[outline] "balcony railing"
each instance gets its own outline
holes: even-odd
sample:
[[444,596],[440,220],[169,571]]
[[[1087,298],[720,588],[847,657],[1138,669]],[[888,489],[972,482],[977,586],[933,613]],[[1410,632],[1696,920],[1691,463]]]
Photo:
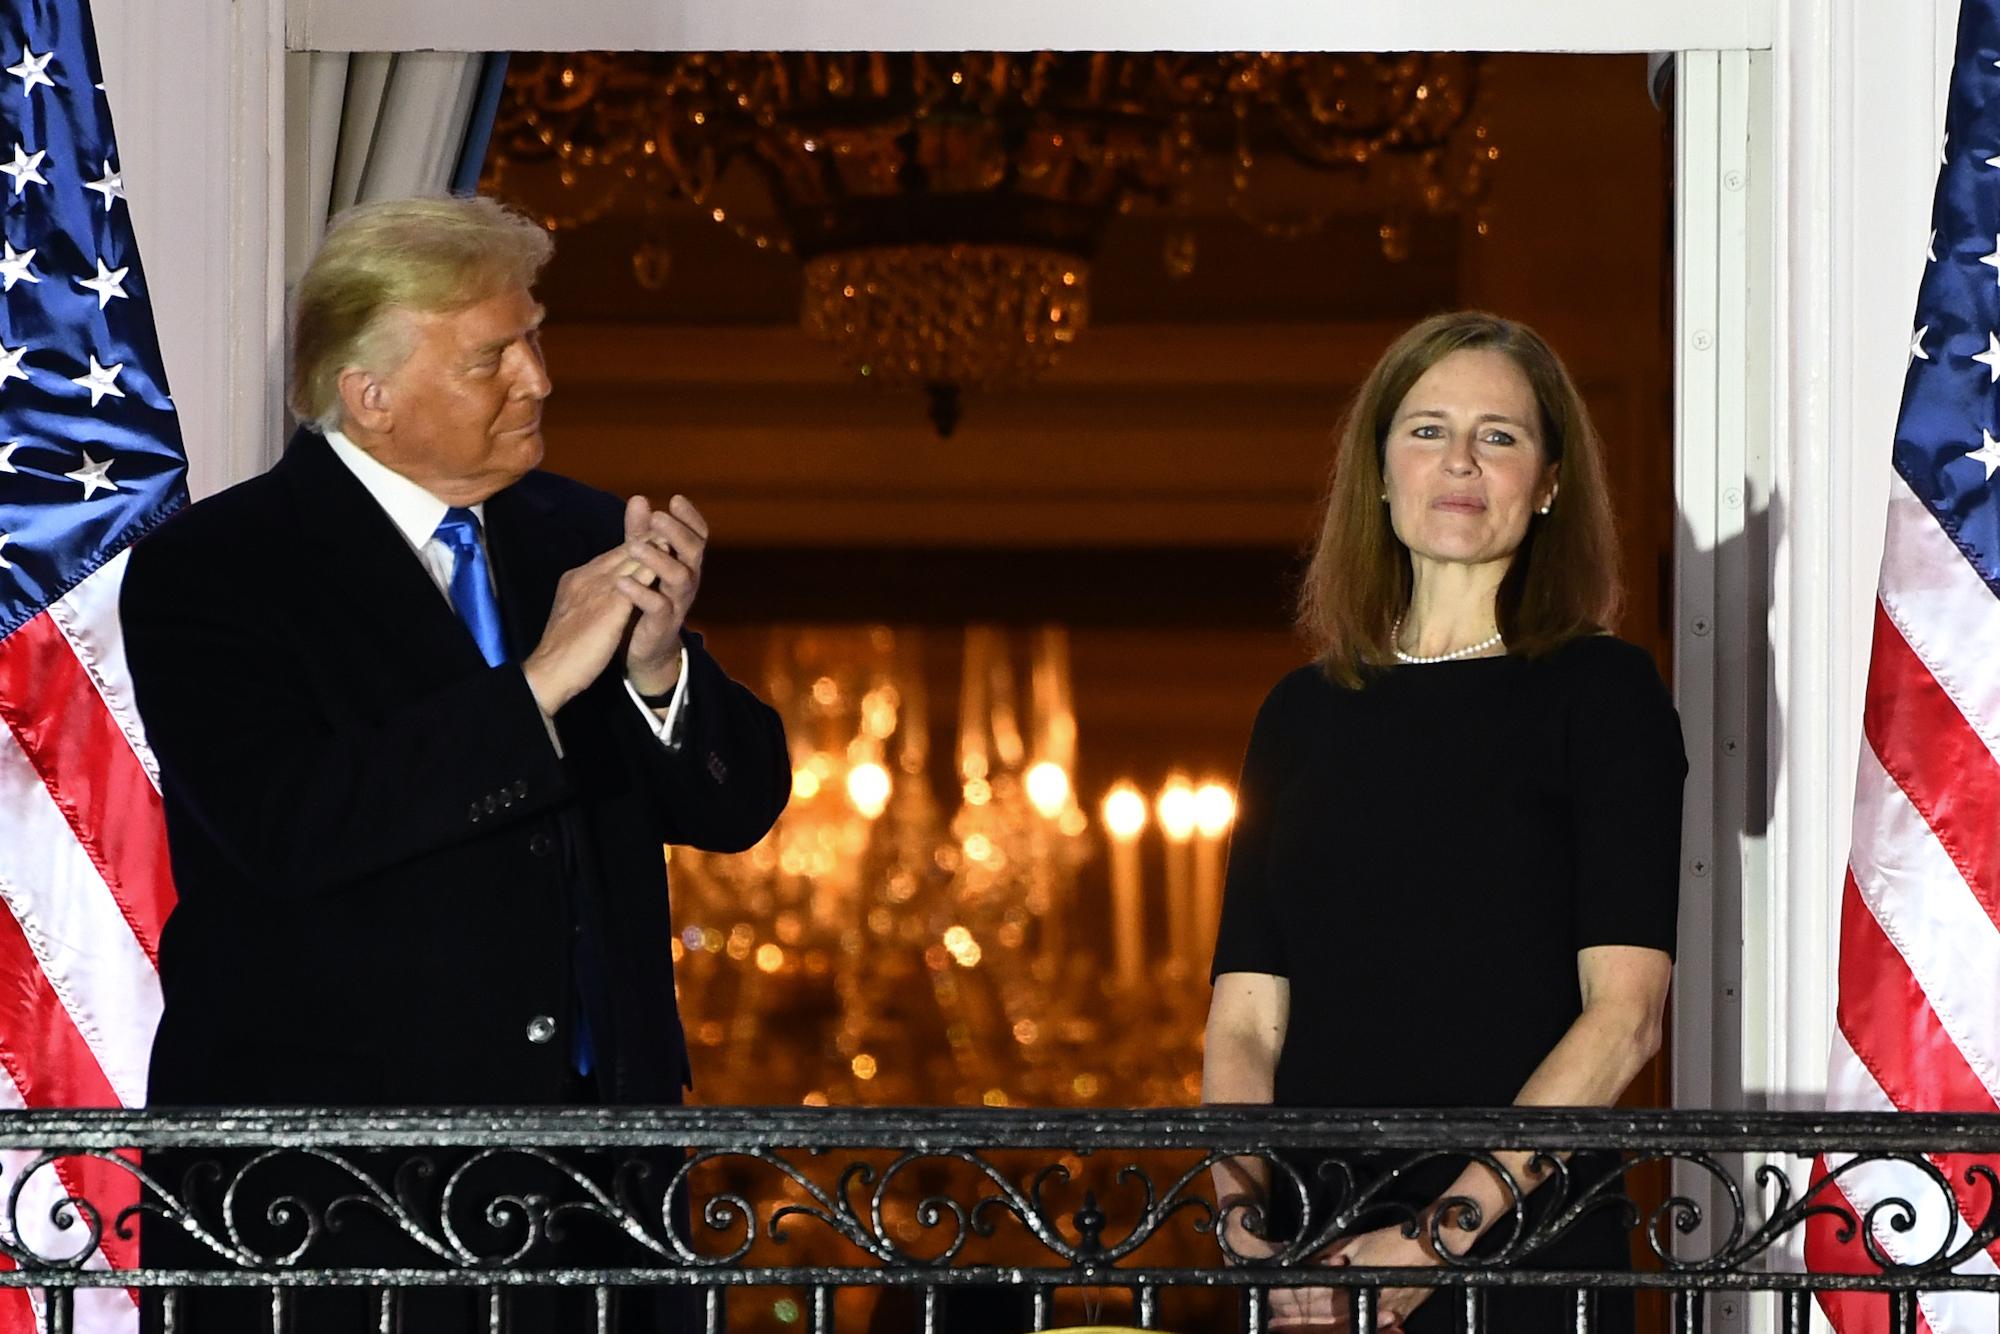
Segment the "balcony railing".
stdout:
[[[1732,1294],[1773,1292],[1781,1329],[1804,1331],[1814,1291],[1878,1292],[1895,1330],[1915,1330],[1918,1293],[2000,1289],[2000,1274],[1984,1254],[2000,1234],[1993,1163],[2000,1163],[2000,1117],[1522,1111],[1331,1113],[1257,1108],[1081,1112],[949,1109],[677,1108],[402,1111],[27,1112],[0,1117],[2,1287],[31,1288],[46,1331],[71,1330],[85,1289],[155,1289],[165,1328],[187,1334],[186,1303],[212,1288],[251,1288],[279,1330],[322,1288],[363,1288],[376,1330],[397,1330],[411,1289],[465,1288],[489,1329],[502,1330],[526,1288],[582,1289],[602,1331],[634,1289],[685,1288],[716,1331],[727,1288],[780,1287],[800,1292],[799,1319],[812,1334],[832,1331],[844,1291],[906,1288],[912,1324],[936,1334],[948,1292],[966,1285],[1020,1293],[1027,1326],[1049,1328],[1065,1291],[1086,1290],[1138,1326],[1162,1325],[1161,1294],[1201,1288],[1250,1334],[1266,1328],[1270,1288],[1337,1288],[1364,1330],[1386,1288],[1432,1286],[1467,1331],[1487,1328],[1486,1298],[1498,1288],[1576,1289],[1574,1329],[1592,1330],[1598,1292],[1662,1290],[1678,1330],[1702,1329],[1707,1306]],[[1261,1160],[1298,1225],[1275,1257],[1236,1263],[1218,1246],[1208,1167],[1226,1157]],[[1481,1247],[1467,1248],[1452,1210],[1418,1213],[1396,1188],[1471,1158],[1499,1172],[1515,1201]],[[1421,1270],[1327,1267],[1310,1258],[1340,1234],[1393,1223],[1428,1229],[1444,1263]],[[1639,1266],[1591,1270],[1538,1268],[1538,1255],[1605,1210],[1629,1233]],[[1822,1214],[1872,1257],[1877,1273],[1805,1273],[1795,1257],[1807,1219]],[[1876,1206],[1864,1227],[1829,1180],[1811,1175],[1818,1158],[1842,1181],[1886,1175],[1921,1187]],[[1495,1152],[1533,1150],[1532,1182],[1508,1176]],[[144,1230],[148,1265],[110,1270],[132,1259]]]

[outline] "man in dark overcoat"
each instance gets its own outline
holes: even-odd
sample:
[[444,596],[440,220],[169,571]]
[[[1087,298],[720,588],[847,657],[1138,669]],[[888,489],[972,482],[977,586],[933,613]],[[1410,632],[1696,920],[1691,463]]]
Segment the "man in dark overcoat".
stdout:
[[[148,1092],[154,1105],[444,1106],[678,1102],[689,1071],[675,1001],[663,843],[734,852],[758,842],[786,803],[791,769],[778,716],[719,666],[684,623],[700,581],[708,526],[688,499],[623,501],[540,470],[546,374],[533,284],[552,247],[545,230],[486,199],[426,199],[363,206],[337,220],[297,290],[291,404],[305,424],[269,472],[199,502],[134,547],[121,605],[137,703],[158,762],[179,904],[164,928],[159,960],[164,1006]],[[236,1221],[271,1255],[299,1239],[262,1216],[262,1200],[293,1191],[312,1208],[359,1183],[305,1159],[279,1157],[244,1176]],[[359,1209],[301,1263],[424,1263],[424,1255],[395,1248],[399,1223]],[[146,1263],[201,1264],[216,1257],[185,1225],[154,1220],[145,1229]],[[440,1236],[438,1188],[454,1161],[413,1186],[413,1220]],[[221,1188],[189,1178],[197,1224],[223,1227]],[[253,1326],[214,1299],[189,1327],[207,1334]],[[303,1327],[365,1327],[321,1300],[298,1305]],[[445,1300],[406,1328],[450,1329],[470,1303]],[[621,1328],[653,1330],[652,1303],[632,1300]],[[493,1190],[542,1187],[488,1164]]]

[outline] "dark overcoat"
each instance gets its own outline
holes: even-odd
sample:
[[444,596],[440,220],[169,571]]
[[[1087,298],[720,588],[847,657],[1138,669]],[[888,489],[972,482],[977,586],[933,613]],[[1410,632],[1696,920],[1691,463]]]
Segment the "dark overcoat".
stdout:
[[[573,1036],[585,1020],[596,1056],[595,1095],[608,1103],[675,1103],[689,1074],[673,984],[664,843],[736,852],[769,830],[788,796],[790,767],[777,714],[727,675],[690,632],[685,716],[664,745],[625,691],[618,663],[556,715],[559,755],[518,665],[490,666],[399,531],[322,438],[302,431],[273,470],[193,505],[135,546],[123,584],[122,617],[137,704],[159,766],[178,905],[163,929],[159,961],[164,1011],[152,1058],[149,1094],[154,1105],[530,1105],[574,1101]],[[486,539],[514,663],[539,641],[561,574],[622,542],[622,506],[613,496],[537,471],[485,502]]]

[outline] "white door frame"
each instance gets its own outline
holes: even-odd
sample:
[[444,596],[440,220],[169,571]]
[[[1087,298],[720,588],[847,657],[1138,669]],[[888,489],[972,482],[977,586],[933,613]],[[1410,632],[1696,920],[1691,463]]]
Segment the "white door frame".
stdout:
[[1752,219],[1763,191],[1753,187],[1753,108],[1764,62],[1743,51],[1682,52],[1677,59],[1675,486],[1679,521],[1675,549],[1674,678],[1691,768],[1683,825],[1681,955],[1675,986],[1674,1102],[1681,1107],[1737,1107],[1742,1089],[1741,1025],[1746,892],[1758,893],[1752,854],[1763,842],[1763,822],[1752,810],[1751,776],[1761,747],[1763,596],[1752,574],[1752,513],[1769,499],[1765,415],[1751,410],[1762,348],[1769,343],[1767,279],[1751,262]]
[[[1736,50],[1680,52],[1676,72],[1676,291],[1674,683],[1689,757],[1681,867],[1680,958],[1673,995],[1673,1100],[1676,1107],[1745,1107],[1745,1063],[1761,1059],[1744,1019],[1768,1000],[1760,991],[1746,1007],[1745,985],[1762,986],[1769,974],[1749,965],[1772,886],[1768,876],[1764,725],[1768,670],[1765,518],[1770,503],[1768,415],[1769,273],[1755,242],[1768,232],[1769,53]],[[1705,1174],[1677,1167],[1673,1187],[1726,1227],[1728,1202]],[[1714,1329],[1729,1334],[1750,1327],[1752,1305],[1734,1294],[1718,1294],[1708,1311]],[[1691,1239],[1691,1253],[1704,1253],[1721,1235],[1711,1225]],[[1769,1312],[1759,1309],[1758,1327],[1769,1328]]]
[[1680,0],[1670,5],[1634,0],[1538,0],[1532,4],[1495,4],[1488,0],[1345,0],[1335,5],[1293,0],[1241,0],[1222,6],[1207,0],[1013,0],[1003,5],[939,5],[926,0],[870,0],[861,4],[830,5],[788,0],[599,0],[584,5],[550,6],[542,0],[475,0],[446,3],[411,5],[405,0],[290,0],[285,41],[291,50],[772,50],[1455,50],[1638,51],[1757,49],[1772,46],[1775,0]]
[[1751,507],[1768,502],[1769,307],[1768,221],[1752,233],[1753,199],[1768,198],[1768,182],[1750,169],[1753,153],[1770,162],[1769,60],[1776,19],[1771,3],[1701,0],[1675,5],[1558,0],[1532,6],[1493,6],[1489,0],[1426,0],[1422,3],[1303,6],[1272,0],[1217,7],[1204,0],[1108,0],[1078,9],[1065,0],[1029,0],[1002,7],[942,7],[925,0],[890,0],[864,7],[796,6],[784,0],[689,0],[668,10],[652,4],[605,4],[580,13],[552,10],[539,0],[487,0],[475,25],[452,5],[410,6],[403,0],[291,0],[285,30],[289,50],[523,49],[1001,49],[1056,45],[1072,49],[1455,49],[1680,52],[1678,86],[1676,477],[1676,689],[1691,758],[1683,877],[1682,956],[1674,1003],[1673,1088],[1677,1106],[1740,1106],[1743,1095],[1745,944],[1753,942],[1743,911],[1770,898],[1756,776],[1764,771],[1762,627],[1769,612]]
[[[299,200],[286,200],[286,101],[299,95],[304,54],[313,50],[569,50],[573,48],[1185,48],[1189,50],[1681,50],[1682,182],[1676,496],[1688,540],[1679,543],[1676,682],[1694,765],[1685,875],[1684,958],[1676,1008],[1676,1098],[1694,1106],[1735,1104],[1741,1084],[1730,1042],[1709,1042],[1721,1021],[1741,1010],[1739,954],[1708,949],[1735,944],[1733,907],[1742,891],[1742,779],[1754,747],[1747,640],[1763,609],[1746,603],[1743,571],[1713,558],[1719,543],[1742,551],[1744,454],[1750,404],[1768,402],[1770,383],[1749,381],[1752,332],[1742,293],[1765,287],[1772,250],[1751,242],[1747,190],[1726,190],[1715,172],[1743,170],[1747,147],[1771,135],[1770,118],[1755,118],[1747,91],[1750,54],[1774,41],[1777,0],[1692,0],[1666,7],[1651,0],[1551,0],[1532,6],[1494,6],[1490,0],[1353,0],[1347,4],[1133,0],[1027,0],[1008,6],[939,6],[927,0],[879,0],[865,6],[798,6],[795,0],[687,0],[671,8],[645,0],[550,8],[543,0],[470,0],[413,6],[404,0],[243,0],[231,21],[207,20],[211,56],[237,71],[235,80],[183,80],[177,85],[210,87],[203,115],[229,146],[227,190],[171,190],[172,181],[218,177],[217,136],[189,136],[184,115],[132,113],[118,97],[132,176],[155,178],[138,219],[146,232],[205,232],[200,251],[211,257],[199,294],[175,303],[166,287],[195,281],[165,262],[171,248],[145,238],[166,311],[201,310],[200,333],[183,337],[162,329],[202,492],[259,469],[281,438],[284,241]],[[206,0],[96,0],[114,93],[134,84],[157,106],[175,79],[141,52],[172,49],[165,35],[192,10],[217,14]],[[1710,765],[1714,741],[1726,733],[1739,748],[1729,764]],[[1693,634],[1695,620],[1731,629],[1723,636]],[[122,59],[132,79],[115,80]]]

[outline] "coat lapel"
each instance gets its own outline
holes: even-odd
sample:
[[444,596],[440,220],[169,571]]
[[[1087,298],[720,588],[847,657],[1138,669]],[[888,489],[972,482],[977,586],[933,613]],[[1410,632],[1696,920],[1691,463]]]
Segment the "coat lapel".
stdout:
[[401,687],[396,694],[419,695],[485,667],[477,646],[416,555],[381,508],[318,435],[303,431],[294,436],[275,471],[284,479],[296,506],[303,586],[318,593],[327,623],[314,637],[330,640],[365,640],[380,650],[356,657],[381,663],[383,677]]
[[546,498],[516,484],[488,499],[485,508],[487,547],[500,600],[510,654],[515,662],[524,659],[539,642],[552,606],[556,584],[564,572],[579,561],[569,549],[574,540],[560,523]]
[[[540,641],[553,601],[557,583],[565,571],[602,553],[595,545],[601,539],[575,523],[573,514],[557,506],[546,490],[530,483],[515,485],[487,500],[485,510],[488,547],[509,635],[510,649],[519,661]],[[613,754],[618,748],[617,734],[634,726],[630,705],[622,702],[622,691],[591,689],[574,698],[555,718],[566,757]],[[623,764],[582,763],[570,766],[571,780],[600,799],[629,781]]]

